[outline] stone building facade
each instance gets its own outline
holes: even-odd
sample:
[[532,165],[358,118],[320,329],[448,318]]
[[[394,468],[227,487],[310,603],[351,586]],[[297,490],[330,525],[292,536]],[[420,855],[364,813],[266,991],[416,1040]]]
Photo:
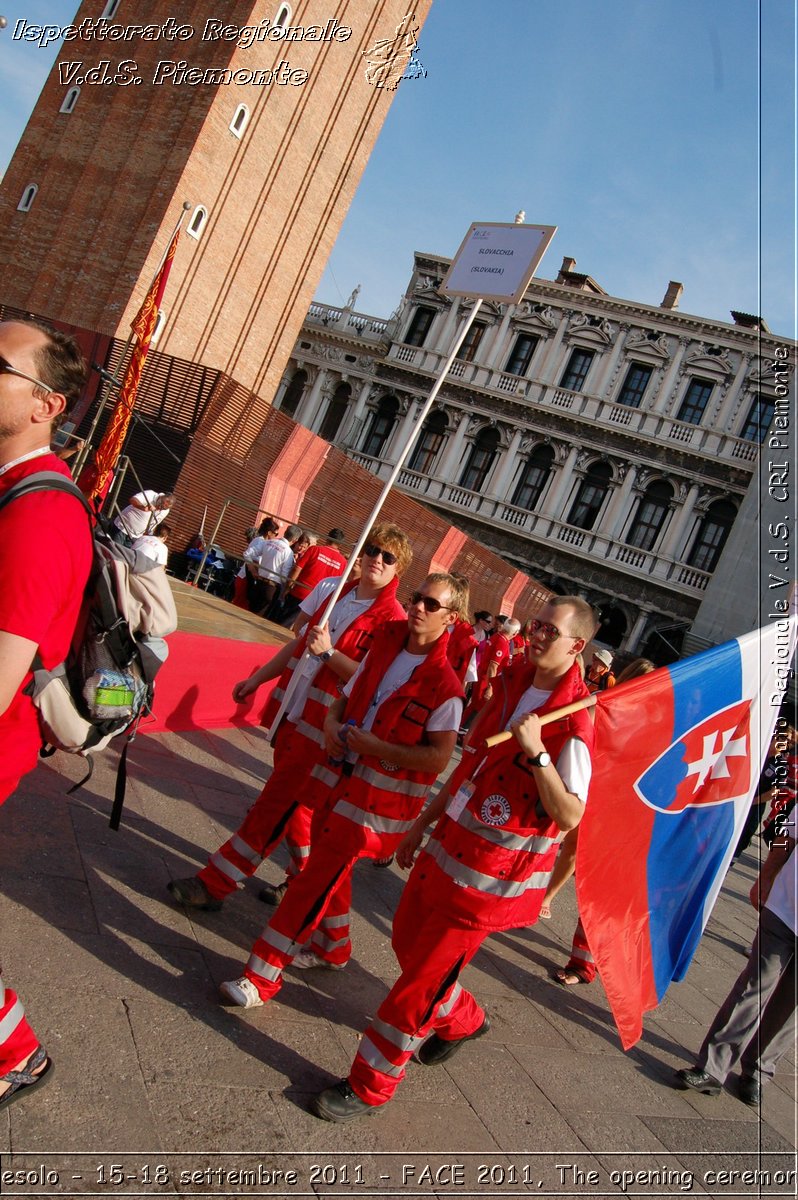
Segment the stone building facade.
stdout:
[[[556,280],[534,279],[520,305],[484,304],[452,367],[399,480],[400,487],[554,591],[582,593],[603,612],[601,640],[628,655],[645,654],[662,663],[678,657],[750,484],[778,396],[769,366],[777,342],[762,319],[735,312],[728,323],[678,312],[681,285],[671,282],[660,307],[612,297],[590,276],[578,273],[573,259],[565,259]],[[278,407],[379,475],[386,477],[451,349],[469,301],[454,301],[438,291],[450,261],[439,256],[417,253],[406,297],[389,321],[313,303],[274,402]]]

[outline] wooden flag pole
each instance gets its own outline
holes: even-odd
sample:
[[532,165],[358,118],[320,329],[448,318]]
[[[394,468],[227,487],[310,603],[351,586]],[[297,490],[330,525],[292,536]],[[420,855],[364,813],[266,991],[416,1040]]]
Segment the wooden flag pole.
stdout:
[[[322,626],[327,624],[331,611],[338,600],[351,572],[352,566],[365,545],[371,529],[384,504],[420,433],[425,419],[429,412],[459,350],[482,304],[482,298],[477,298],[463,324],[440,374],[420,411],[414,427],[386,482],[350,556],[345,570],[334,591],[329,598],[320,621]],[[298,683],[301,672],[297,667],[292,673],[279,709],[267,733],[267,739],[271,741],[289,705],[294,689]]]
[[[593,707],[597,704],[597,694],[594,693],[570,704],[541,716],[540,721],[541,726],[548,724],[574,712]],[[514,736],[511,730],[506,730],[493,735],[485,739],[485,746],[490,748],[507,740]]]

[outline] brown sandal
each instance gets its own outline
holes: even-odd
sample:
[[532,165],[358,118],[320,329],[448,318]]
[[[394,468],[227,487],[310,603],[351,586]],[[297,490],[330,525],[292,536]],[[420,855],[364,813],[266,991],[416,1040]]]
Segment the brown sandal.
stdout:
[[6,1091],[0,1095],[0,1109],[8,1106],[49,1081],[54,1072],[54,1065],[41,1044],[33,1053],[24,1068],[10,1071],[0,1078],[0,1083],[6,1083],[10,1085]]

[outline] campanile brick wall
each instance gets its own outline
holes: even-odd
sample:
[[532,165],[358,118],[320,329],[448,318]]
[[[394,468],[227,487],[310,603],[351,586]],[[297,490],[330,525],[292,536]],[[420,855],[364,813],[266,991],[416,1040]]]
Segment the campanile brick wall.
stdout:
[[[168,315],[159,350],[216,368],[269,398],[274,394],[329,254],[395,92],[368,84],[362,54],[377,38],[390,37],[406,12],[405,0],[295,0],[289,25],[326,27],[332,18],[353,32],[347,41],[262,41],[244,49],[233,41],[202,39],[208,17],[242,28],[275,16],[280,4],[219,0],[210,8],[203,0],[156,0],[144,6],[121,1],[114,24],[135,20],[161,26],[168,18],[195,31],[188,40],[72,41],[64,43],[1,188],[0,261],[5,303],[124,340],[185,201],[207,207],[208,220],[200,240],[182,238],[163,305]],[[243,84],[154,82],[163,61],[186,62],[188,69],[275,70],[283,63],[309,76],[303,84]],[[58,111],[69,87],[59,79],[59,64],[82,61],[86,70],[105,58],[117,72],[121,61],[134,61],[142,84],[83,84],[73,112]],[[241,103],[250,108],[249,122],[240,140],[228,128]],[[100,17],[104,0],[84,0],[73,21]],[[29,213],[16,211],[23,190],[32,182],[40,188]],[[412,6],[421,25],[432,0],[419,0]]]

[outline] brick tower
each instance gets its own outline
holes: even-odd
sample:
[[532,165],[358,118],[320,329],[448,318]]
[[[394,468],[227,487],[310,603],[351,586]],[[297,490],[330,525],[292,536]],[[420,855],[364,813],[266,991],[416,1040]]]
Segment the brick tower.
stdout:
[[[73,25],[95,33],[65,41],[0,188],[0,269],[4,282],[3,303],[70,325],[124,339],[185,202],[191,206],[169,282],[158,352],[220,371],[267,401],[273,396],[333,244],[395,92],[368,82],[363,54],[379,39],[391,38],[408,10],[407,0],[294,0],[291,5],[272,0],[217,0],[214,5],[186,0],[153,0],[145,6],[126,0],[83,0]],[[415,25],[421,26],[432,0],[414,0]],[[105,38],[96,34],[109,27],[128,31]]]

